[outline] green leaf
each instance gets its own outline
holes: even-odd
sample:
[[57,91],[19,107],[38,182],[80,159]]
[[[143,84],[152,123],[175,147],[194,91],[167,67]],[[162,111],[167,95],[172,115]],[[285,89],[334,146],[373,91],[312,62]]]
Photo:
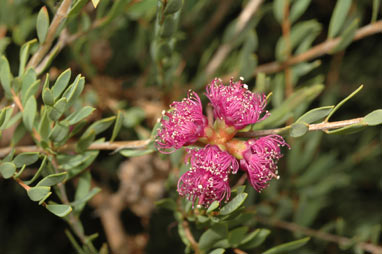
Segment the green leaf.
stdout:
[[366,115],[363,120],[370,126],[374,126],[382,124],[382,109],[378,109]]
[[52,92],[55,100],[57,100],[65,89],[68,86],[71,75],[71,71],[69,68],[62,73],[60,75],[57,79],[55,83],[52,88]]
[[46,207],[50,212],[59,217],[63,217],[67,215],[72,211],[72,207],[70,205],[60,204],[53,204],[51,205],[46,205]]
[[65,120],[68,121],[69,125],[73,125],[79,122],[87,117],[92,114],[92,112],[96,109],[90,106],[86,106],[77,111],[76,111],[69,115]]
[[165,198],[155,202],[155,205],[160,208],[166,209],[171,211],[175,211],[177,207],[176,203],[173,199],[169,198]]
[[45,110],[43,110],[40,122],[38,127],[38,131],[42,139],[43,140],[47,141],[50,131],[50,121],[47,115],[48,115],[47,112],[46,107]]
[[53,128],[49,134],[48,138],[53,141],[58,143],[62,141],[66,138],[68,137],[69,129],[69,127],[60,123],[57,123]]
[[51,188],[47,186],[35,186],[37,187],[33,187],[28,190],[27,193],[29,197],[32,201],[39,201],[43,199],[50,191]]
[[305,238],[287,243],[279,245],[270,249],[263,253],[264,254],[271,254],[286,253],[288,252],[299,248],[306,244],[310,239],[310,237],[307,237]]
[[111,126],[116,117],[114,116],[112,117],[106,118],[95,122],[91,125],[89,127],[86,131],[85,133],[87,134],[93,130],[95,130],[94,131],[96,135],[104,131]]
[[166,6],[164,10],[164,15],[168,15],[173,14],[181,9],[183,2],[182,0],[168,0]]
[[282,23],[284,15],[284,11],[286,3],[286,0],[275,0],[273,3],[273,12],[276,19],[280,24]]
[[88,1],[89,0],[79,0],[75,2],[75,3],[70,10],[68,14],[68,18],[73,18],[77,16]]
[[34,121],[36,116],[37,110],[37,104],[36,100],[34,96],[32,96],[27,100],[23,113],[23,122],[26,128],[30,131],[33,129]]
[[163,38],[167,38],[167,39],[171,37],[174,33],[176,29],[176,21],[175,21],[173,16],[166,16],[162,25],[159,32],[161,37]]
[[305,135],[308,130],[309,130],[309,126],[306,124],[301,122],[297,123],[298,122],[291,124],[290,132],[290,136],[293,137],[299,137]]
[[373,0],[372,15],[371,19],[371,23],[374,23],[377,19],[378,13],[380,9],[379,10],[380,6],[380,2],[382,1],[378,0]]
[[45,105],[53,106],[54,104],[54,97],[52,91],[48,88],[44,88],[42,92],[42,98]]
[[27,99],[31,98],[29,97],[34,97],[39,88],[40,84],[40,80],[36,80],[36,81],[32,83],[22,96],[22,102],[24,106],[25,106]]
[[74,202],[76,202],[81,201],[77,204],[72,204],[74,211],[77,215],[79,215],[85,206],[85,202],[81,202],[88,194],[90,190],[91,186],[91,175],[89,171],[86,171],[81,174],[80,174],[78,178],[78,182],[75,194]]
[[32,178],[31,180],[27,181],[25,181],[25,184],[30,185],[32,183],[38,178],[42,171],[45,167],[47,159],[47,156],[44,156],[44,158],[39,168]]
[[364,122],[359,123],[353,124],[348,126],[333,130],[326,131],[327,135],[328,134],[346,135],[356,133],[363,130],[367,127],[367,124]]
[[293,23],[304,14],[307,9],[308,8],[311,1],[312,0],[295,0],[297,1],[293,1],[290,12],[289,20]]
[[143,149],[132,150],[130,149],[120,150],[120,154],[126,157],[133,157],[140,156],[148,154],[155,152],[155,150],[153,149],[149,149],[141,150]]
[[37,42],[36,38],[23,44],[20,50],[20,57],[19,72],[19,76],[22,76],[24,72],[26,63],[28,59],[29,54],[30,46]]
[[252,232],[245,237],[243,239],[240,243],[239,248],[244,249],[251,249],[257,247],[262,244],[270,233],[270,230],[266,229],[256,229],[256,230]]
[[67,102],[66,98],[62,98],[58,100],[51,109],[51,110],[49,113],[49,118],[54,121],[58,121],[59,119],[65,111],[67,107]]
[[82,152],[84,151],[94,142],[96,134],[94,130],[90,130],[92,131],[83,134],[77,143],[77,147],[76,145],[77,151]]
[[219,248],[215,249],[208,253],[211,254],[224,254],[225,253],[225,249],[223,248]]
[[248,195],[247,193],[241,193],[239,194],[224,206],[220,209],[220,215],[228,215],[235,211],[243,204],[246,199]]
[[354,96],[361,90],[362,90],[363,86],[362,84],[361,86],[357,88],[357,89],[344,99],[335,106],[334,109],[331,110],[329,114],[326,118],[325,121],[328,121],[333,114],[344,104]]
[[333,53],[344,50],[348,45],[352,42],[356,32],[359,26],[359,19],[355,19],[344,31],[341,35],[341,39],[337,46],[329,53]]
[[214,243],[222,239],[227,236],[228,232],[227,231],[227,225],[225,224],[215,224],[209,229],[203,233],[199,239],[199,245],[200,249],[207,250],[211,248],[213,244]]
[[40,10],[37,17],[36,26],[37,34],[40,44],[42,44],[45,40],[48,31],[49,25],[49,17],[48,12],[45,6],[43,6]]
[[34,163],[38,160],[39,156],[39,153],[37,152],[27,152],[19,154],[18,154],[13,161],[17,168],[19,168],[23,166],[25,164],[26,166],[30,165]]
[[97,187],[95,187],[84,196],[78,199],[77,199],[73,202],[71,204],[75,209],[76,210],[79,208],[75,208],[79,206],[83,207],[86,203],[88,201],[101,191],[101,189]]
[[219,207],[220,203],[221,202],[214,200],[216,201],[213,201],[210,205],[207,210],[207,213],[210,213]]
[[11,89],[11,82],[13,78],[11,73],[9,63],[6,57],[4,56],[1,57],[0,66],[0,82],[4,90],[8,97],[10,97],[12,96]]
[[328,35],[329,38],[334,38],[340,31],[345,21],[352,2],[351,0],[337,0],[337,2],[332,15],[329,26]]
[[114,126],[111,139],[110,138],[110,142],[113,142],[118,135],[119,132],[122,126],[123,122],[123,115],[121,111],[118,111],[117,117]]
[[308,87],[304,87],[295,91],[293,94],[278,107],[270,112],[271,114],[269,117],[262,121],[255,124],[253,128],[256,130],[271,126],[274,127],[278,126],[284,123],[289,117],[285,117],[287,116],[303,103],[307,103],[311,101],[319,95],[324,88],[323,84],[318,84]]
[[8,108],[3,108],[0,113],[0,126],[2,126],[5,121],[6,115],[6,109]]
[[239,244],[243,239],[246,235],[248,231],[249,228],[246,226],[243,226],[236,228],[230,231],[228,235],[228,240],[231,246],[236,247],[239,245]]
[[0,164],[0,173],[2,174],[3,178],[7,179],[12,177],[16,171],[16,167],[14,163],[10,162],[4,162]]
[[45,177],[41,180],[38,182],[36,186],[52,186],[57,184],[66,180],[68,174],[66,173],[68,172],[61,172],[63,173],[52,174]]
[[296,123],[306,123],[310,124],[316,122],[325,118],[331,111],[334,107],[335,106],[323,106],[325,107],[321,107],[313,109],[307,112],[300,117],[296,120]]

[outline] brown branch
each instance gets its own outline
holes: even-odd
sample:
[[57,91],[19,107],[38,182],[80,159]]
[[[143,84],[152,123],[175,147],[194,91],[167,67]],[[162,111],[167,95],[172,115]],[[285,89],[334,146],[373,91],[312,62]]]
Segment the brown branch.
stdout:
[[190,241],[191,246],[194,251],[195,254],[199,254],[200,252],[199,246],[195,239],[194,238],[191,231],[189,227],[189,223],[185,220],[183,220],[182,225],[183,226],[186,238]]
[[[284,69],[288,66],[293,65],[319,57],[328,53],[336,47],[339,43],[341,39],[340,37],[333,39],[329,39],[324,42],[313,47],[309,50],[305,52],[298,55],[292,57],[285,62],[281,63],[282,62],[273,62],[261,65],[256,68],[254,75],[256,75],[259,73],[275,73],[280,71]],[[382,20],[381,20],[374,23],[370,24],[358,29],[355,34],[353,41],[359,40],[377,33],[382,33]]]
[[72,2],[71,0],[63,0],[55,15],[51,24],[49,27],[46,38],[45,40],[34,55],[33,55],[28,64],[28,68],[33,68],[37,66],[49,50],[50,49],[54,39],[56,35],[56,33],[62,22],[67,16],[69,10]]
[[262,223],[280,228],[288,230],[294,232],[299,232],[304,234],[310,236],[330,242],[334,242],[341,246],[343,246],[355,244],[355,246],[365,251],[375,254],[382,254],[382,247],[380,246],[365,242],[356,243],[356,240],[320,231],[305,227],[299,225],[295,223],[288,222],[279,220],[273,220],[258,216],[256,218]]
[[[323,131],[340,128],[355,124],[362,124],[363,122],[363,117],[359,118],[333,122],[324,122],[316,124],[310,124],[309,127],[308,131],[315,131],[319,130]],[[269,135],[276,134],[282,134],[289,130],[291,127],[290,125],[285,127],[281,128],[254,131],[244,132],[240,132],[236,134],[236,137],[247,138],[251,138]]]
[[[235,37],[239,35],[244,29],[246,25],[247,25],[251,18],[256,12],[263,0],[251,0],[245,7],[239,16],[238,19],[233,37]],[[227,42],[219,47],[212,59],[209,63],[206,68],[206,73],[207,77],[213,75],[229,53],[230,53],[233,47],[233,46],[232,42]]]

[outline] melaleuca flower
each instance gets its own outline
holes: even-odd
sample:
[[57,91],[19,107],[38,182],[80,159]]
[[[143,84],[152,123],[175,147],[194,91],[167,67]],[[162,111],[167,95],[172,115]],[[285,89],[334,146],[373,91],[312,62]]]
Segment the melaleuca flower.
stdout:
[[218,119],[224,120],[227,125],[235,127],[238,130],[262,120],[268,116],[267,112],[261,117],[264,112],[264,109],[266,105],[266,96],[264,95],[254,93],[248,90],[246,84],[242,84],[241,81],[236,82],[230,81],[230,85],[226,86],[222,84],[222,81],[218,79],[214,79],[206,88],[207,93],[206,94],[214,108],[214,116]]
[[170,153],[180,148],[194,143],[200,137],[204,135],[204,129],[207,125],[207,119],[203,114],[201,101],[199,97],[195,92],[189,91],[188,97],[179,102],[173,102],[170,106],[170,110],[164,113],[164,115],[161,120],[161,128],[158,132],[158,139],[156,140],[156,144],[159,150],[163,153]]
[[198,200],[198,206],[206,206],[215,201],[222,201],[224,198],[228,200],[231,192],[229,184],[229,173],[236,173],[239,166],[237,160],[228,153],[220,150],[217,146],[211,145],[207,145],[206,147],[198,150],[187,149],[189,162],[191,166],[190,170],[181,176],[178,182],[178,188],[177,186],[178,193],[194,203]]
[[267,186],[269,181],[273,178],[279,179],[277,163],[282,156],[280,149],[280,146],[289,146],[281,136],[277,135],[270,135],[257,139],[253,139],[246,142],[247,148],[242,154],[243,159],[240,160],[240,164],[241,168],[247,172],[248,179],[255,190],[259,192]]

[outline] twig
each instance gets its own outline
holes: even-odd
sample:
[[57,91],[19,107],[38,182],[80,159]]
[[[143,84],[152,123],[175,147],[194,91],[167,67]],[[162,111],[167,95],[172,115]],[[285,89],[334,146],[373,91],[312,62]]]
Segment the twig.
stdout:
[[[315,131],[319,130],[323,131],[340,128],[355,124],[359,124],[363,122],[363,117],[359,118],[333,122],[324,122],[316,124],[310,124],[308,127],[308,131]],[[240,132],[236,134],[236,137],[249,138],[251,138],[263,136],[275,134],[282,134],[289,130],[291,126],[290,125],[285,127],[281,128],[254,131],[244,132]]]
[[[273,62],[261,65],[260,64],[256,69],[253,75],[257,75],[259,73],[275,73],[280,71],[284,69],[288,66],[294,65],[304,61],[308,61],[314,58],[316,58],[326,54],[337,46],[341,39],[342,38],[338,38],[327,40],[324,42],[313,47],[309,50],[305,52],[298,55],[292,57],[285,62],[281,63],[282,62]],[[353,41],[359,40],[377,33],[382,33],[382,20],[381,20],[374,23],[370,24],[358,29],[355,34]]]
[[[256,12],[263,0],[251,0],[245,7],[241,13],[239,17],[235,28],[235,32],[233,36],[234,37],[238,36],[244,29],[246,25],[247,25],[251,18]],[[227,42],[219,47],[212,59],[209,63],[206,68],[206,73],[207,77],[208,77],[214,74],[217,69],[221,64],[229,53],[232,50],[233,46],[232,42]]]
[[288,222],[279,220],[268,219],[260,216],[255,217],[262,223],[273,226],[285,229],[294,232],[299,232],[304,234],[310,236],[330,242],[334,242],[341,246],[345,246],[355,244],[355,246],[365,251],[375,254],[382,254],[382,247],[375,245],[370,243],[364,242],[355,243],[356,240],[320,231],[305,227],[299,225],[295,223]]
[[57,31],[60,26],[61,22],[65,19],[70,8],[72,1],[70,0],[63,0],[55,15],[51,24],[49,27],[46,38],[44,42],[39,48],[35,54],[32,57],[28,64],[28,68],[33,68],[37,66],[49,50],[50,49],[54,39]]
[[[142,149],[146,147],[151,141],[151,139],[145,139],[147,140],[125,141],[95,143],[91,144],[88,148],[88,150],[110,150],[133,149]],[[355,124],[361,124],[363,121],[363,117],[358,118],[340,121],[330,122],[324,122],[316,124],[310,124],[308,131],[315,131],[319,130],[324,131],[344,127]],[[247,138],[251,138],[275,134],[282,134],[289,130],[291,126],[285,126],[287,127],[264,130],[261,130],[245,132],[238,132],[235,137]],[[0,158],[2,158],[9,154],[12,149],[15,149],[16,154],[24,152],[42,152],[44,150],[37,146],[18,146],[16,147],[10,147],[0,148]],[[75,143],[70,143],[57,150],[61,152],[70,151],[75,151],[76,145]]]
[[192,249],[193,249],[195,254],[199,254],[200,252],[199,246],[198,244],[194,238],[191,231],[189,227],[189,224],[187,220],[183,220],[182,225],[184,229],[185,235],[189,241],[191,245]]

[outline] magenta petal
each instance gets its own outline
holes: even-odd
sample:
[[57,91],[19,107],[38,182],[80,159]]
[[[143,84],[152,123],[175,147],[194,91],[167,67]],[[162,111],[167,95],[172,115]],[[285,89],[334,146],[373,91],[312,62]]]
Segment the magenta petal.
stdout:
[[197,141],[198,138],[204,135],[204,129],[207,125],[207,119],[203,114],[201,100],[195,92],[189,91],[188,97],[179,102],[173,102],[170,106],[170,110],[164,114],[161,120],[161,128],[158,132],[156,143],[158,150],[163,153],[170,153],[184,146],[189,145]]
[[222,84],[221,80],[215,79],[206,87],[206,95],[214,108],[214,112],[215,118],[223,119],[228,126],[233,126],[238,130],[262,120],[268,116],[268,113],[264,109],[266,105],[266,95],[254,93],[248,90],[246,84],[242,84],[241,81],[236,82],[230,81],[230,85],[226,86]]

